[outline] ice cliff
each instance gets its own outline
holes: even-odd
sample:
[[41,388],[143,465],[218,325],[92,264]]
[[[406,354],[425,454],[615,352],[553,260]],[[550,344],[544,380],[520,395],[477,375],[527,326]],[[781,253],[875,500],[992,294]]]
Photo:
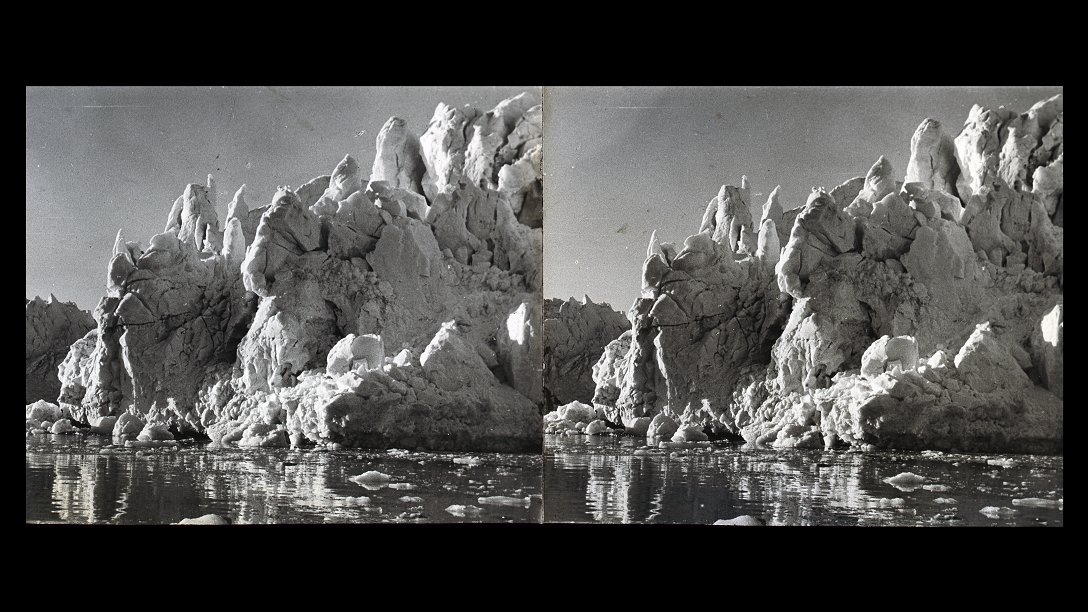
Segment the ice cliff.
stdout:
[[575,401],[588,402],[592,400],[596,388],[590,371],[607,344],[622,334],[631,325],[624,315],[612,309],[610,305],[593,303],[587,295],[580,301],[573,299],[566,301],[552,298],[544,301],[544,393],[549,408]]
[[36,297],[32,300],[26,300],[26,404],[40,400],[56,400],[61,386],[58,376],[58,370],[74,342],[82,338],[95,327],[95,321],[89,313],[80,309],[73,303],[61,303],[51,294],[48,301]]
[[[913,135],[904,176],[883,156],[865,173],[833,189],[814,188],[803,207],[785,211],[775,190],[765,203],[754,202],[748,180],[724,186],[708,204],[698,231],[676,246],[652,236],[643,268],[642,293],[630,310],[631,328],[607,346],[592,371],[596,387],[590,414],[638,430],[646,429],[682,440],[725,436],[777,447],[858,446],[996,452],[1061,452],[1063,441],[1063,102],[1060,94],[1022,113],[974,106],[960,134],[952,138],[938,122],[926,118]],[[576,422],[557,413],[548,416],[549,429]]]
[[540,447],[541,357],[541,106],[523,93],[486,112],[440,104],[422,135],[412,132],[405,120],[393,116],[380,130],[369,174],[348,154],[328,173],[297,188],[280,187],[270,203],[251,210],[242,185],[220,220],[214,181],[188,185],[169,211],[164,231],[152,237],[146,247],[119,234],[107,272],[107,293],[94,312],[98,328],[72,346],[61,370],[60,406],[91,427],[115,422],[113,434],[155,438],[202,433],[217,442],[254,446],[305,444],[469,450],[531,450]]

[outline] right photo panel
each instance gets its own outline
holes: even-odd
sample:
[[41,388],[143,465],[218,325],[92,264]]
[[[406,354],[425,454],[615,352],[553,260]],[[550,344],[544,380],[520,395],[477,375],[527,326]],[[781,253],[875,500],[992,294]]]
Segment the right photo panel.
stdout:
[[1063,314],[1063,86],[1003,87],[544,87],[544,396],[543,521],[565,523],[685,523],[733,526],[1063,526]]

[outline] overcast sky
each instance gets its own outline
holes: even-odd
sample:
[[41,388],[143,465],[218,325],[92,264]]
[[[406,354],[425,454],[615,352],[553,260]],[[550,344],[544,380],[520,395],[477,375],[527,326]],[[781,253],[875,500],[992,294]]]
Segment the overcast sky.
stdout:
[[345,154],[351,153],[367,171],[373,160],[376,133],[390,116],[401,116],[418,136],[424,132],[438,102],[458,106],[470,104],[487,111],[506,97],[528,90],[540,100],[540,87],[355,88],[333,87],[190,87],[26,88],[26,297],[55,295],[63,301],[72,301],[91,311],[105,292],[106,269],[117,230],[123,227],[127,240],[138,240],[146,247],[151,236],[163,231],[171,205],[190,182],[204,183],[208,172],[216,176],[220,219],[236,189],[245,182],[250,207],[268,204],[278,185],[298,186],[316,176],[330,173]]
[[545,297],[590,297],[625,312],[639,295],[641,270],[650,233],[657,228],[660,240],[678,243],[697,231],[705,207],[723,184],[740,185],[741,175],[748,175],[756,205],[760,208],[775,185],[781,184],[780,201],[786,210],[803,205],[812,186],[834,187],[851,177],[864,175],[881,154],[889,158],[900,180],[905,173],[912,133],[925,117],[936,118],[953,137],[958,133],[972,105],[1005,106],[1023,113],[1035,102],[1061,92],[1061,87],[943,88],[592,88],[546,87],[545,92]]

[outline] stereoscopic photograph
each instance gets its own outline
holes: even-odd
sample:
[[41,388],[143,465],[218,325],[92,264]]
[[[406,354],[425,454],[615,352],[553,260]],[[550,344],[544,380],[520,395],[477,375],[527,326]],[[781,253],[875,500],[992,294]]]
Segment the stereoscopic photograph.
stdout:
[[929,87],[562,86],[370,87],[76,86],[26,86],[26,524],[155,525],[327,524],[522,523],[535,530],[581,524],[858,527],[1063,526],[1064,522],[1063,401],[1063,88],[1059,86]]
[[456,88],[149,87],[27,87],[26,280],[26,522],[107,523],[539,522],[541,513],[542,91],[533,86]]
[[1061,87],[949,88],[550,88],[545,88],[545,399],[544,521],[732,525],[1061,525],[1063,521],[1063,102]]

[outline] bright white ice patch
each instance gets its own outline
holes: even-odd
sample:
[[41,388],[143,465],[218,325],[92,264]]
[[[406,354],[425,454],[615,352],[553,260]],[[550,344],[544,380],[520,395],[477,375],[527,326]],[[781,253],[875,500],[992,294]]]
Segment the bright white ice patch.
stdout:
[[486,505],[496,505],[518,507],[529,507],[531,503],[531,497],[526,497],[522,498],[506,496],[489,496],[487,497],[479,497],[477,501],[481,504]]
[[904,492],[910,492],[922,487],[925,478],[911,472],[904,472],[883,480],[885,482]]
[[721,519],[714,522],[713,525],[734,526],[763,526],[762,521],[757,517],[749,515],[742,515],[729,520]]
[[391,480],[391,476],[374,470],[352,477],[350,480],[358,484],[383,484],[388,482]]
[[1018,514],[1018,511],[1014,509],[1006,507],[1000,507],[988,506],[981,509],[979,512],[985,516],[992,519],[1010,518]]
[[451,505],[445,509],[446,512],[452,515],[460,517],[479,517],[484,511],[484,509],[476,506],[467,505]]
[[1021,498],[1019,499],[1013,499],[1011,503],[1015,506],[1020,506],[1042,508],[1051,508],[1063,510],[1063,499],[1055,500],[1040,498]]

